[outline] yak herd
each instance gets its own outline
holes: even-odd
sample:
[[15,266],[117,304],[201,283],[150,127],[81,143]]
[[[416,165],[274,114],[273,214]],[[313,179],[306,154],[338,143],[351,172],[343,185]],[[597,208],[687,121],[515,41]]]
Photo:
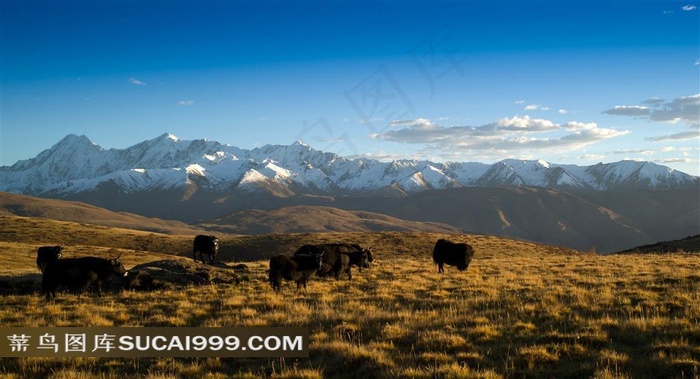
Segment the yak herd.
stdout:
[[[319,277],[333,277],[338,280],[345,276],[352,281],[352,266],[356,266],[360,272],[364,268],[369,268],[374,260],[371,250],[356,244],[340,243],[327,243],[312,245],[303,245],[292,255],[281,254],[271,257],[269,263],[269,281],[274,291],[280,291],[283,280],[294,281],[299,289],[306,287],[310,277],[315,274]],[[55,298],[58,288],[69,288],[78,290],[79,294],[94,286],[99,296],[102,296],[102,282],[114,275],[126,276],[128,272],[118,258],[106,259],[94,257],[62,258],[62,246],[43,246],[37,250],[37,266],[42,272],[41,288],[47,299]],[[460,272],[467,269],[474,255],[474,249],[466,243],[453,243],[443,238],[436,242],[433,251],[433,261],[438,267],[438,273],[444,273],[444,265],[455,266]],[[208,256],[209,264],[213,264],[219,249],[219,239],[214,236],[197,235],[194,240],[193,249],[193,258],[196,263],[198,257],[205,264],[204,255]]]

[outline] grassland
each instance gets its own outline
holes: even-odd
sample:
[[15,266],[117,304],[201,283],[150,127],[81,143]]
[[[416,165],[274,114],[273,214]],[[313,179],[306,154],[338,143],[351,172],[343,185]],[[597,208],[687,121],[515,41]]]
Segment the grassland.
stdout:
[[[221,258],[228,261],[245,261],[250,268],[249,279],[237,285],[212,285],[154,292],[123,291],[100,298],[63,294],[54,302],[47,303],[37,293],[0,295],[0,325],[9,326],[301,326],[310,328],[311,350],[310,359],[226,358],[65,359],[43,358],[0,358],[0,376],[11,378],[37,377],[46,378],[212,378],[243,377],[316,378],[325,377],[522,378],[698,378],[700,369],[700,254],[689,252],[603,256],[490,236],[462,235],[449,238],[470,243],[478,253],[467,271],[461,273],[450,267],[441,275],[431,261],[431,248],[440,234],[387,232],[383,233],[337,233],[223,237]],[[126,267],[170,256],[189,256],[191,236],[174,236],[30,218],[4,217],[0,219],[0,280],[40,277],[34,263],[37,245],[66,243],[65,255],[110,255],[122,253]],[[353,281],[312,279],[306,292],[298,292],[287,282],[280,295],[272,291],[266,280],[266,257],[279,252],[290,252],[305,242],[347,241],[372,246],[377,264],[353,276]]]

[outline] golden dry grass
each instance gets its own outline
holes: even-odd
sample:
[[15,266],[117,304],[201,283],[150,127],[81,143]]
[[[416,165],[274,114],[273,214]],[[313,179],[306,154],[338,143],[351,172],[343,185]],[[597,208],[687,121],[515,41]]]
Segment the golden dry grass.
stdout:
[[[214,285],[156,292],[121,292],[100,298],[63,294],[49,304],[38,294],[0,296],[0,324],[7,326],[300,326],[310,329],[311,353],[308,359],[173,358],[105,359],[0,358],[0,375],[11,377],[84,378],[246,378],[397,377],[436,378],[697,378],[700,365],[700,255],[687,253],[604,256],[489,236],[467,235],[449,237],[472,244],[477,255],[466,273],[449,267],[440,275],[431,260],[432,244],[443,234],[393,233],[338,233],[277,235],[250,237],[224,236],[225,259],[248,260],[250,279],[237,285]],[[125,267],[161,258],[167,253],[188,255],[191,236],[169,236],[30,219],[6,221],[2,228],[15,238],[0,241],[0,279],[39,274],[34,263],[36,247],[44,243],[41,236],[52,235],[74,241],[76,245],[67,244],[66,254],[111,254],[124,251]],[[352,282],[312,278],[307,291],[298,293],[291,283],[285,283],[281,294],[273,292],[266,280],[267,262],[259,258],[280,252],[290,252],[303,243],[343,241],[372,245],[377,264],[355,275]],[[134,237],[144,238],[139,244],[154,247],[154,252],[123,247]],[[43,234],[12,226],[33,221]],[[83,239],[93,231],[105,234],[92,234],[93,247]],[[21,243],[18,238],[35,238],[32,244]]]

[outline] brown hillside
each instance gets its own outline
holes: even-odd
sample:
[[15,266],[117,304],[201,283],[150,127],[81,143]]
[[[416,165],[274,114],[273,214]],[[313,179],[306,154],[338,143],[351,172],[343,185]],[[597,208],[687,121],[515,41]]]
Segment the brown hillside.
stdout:
[[[484,251],[513,255],[523,254],[534,251],[549,253],[575,253],[575,250],[554,246],[544,245],[492,236],[483,236],[466,234],[414,232],[328,232],[324,233],[292,233],[257,235],[237,235],[225,234],[219,235],[221,243],[218,259],[224,262],[254,261],[278,254],[291,254],[301,245],[315,243],[345,242],[358,244],[380,250],[389,255],[403,255],[418,252],[429,256],[436,240],[445,237],[461,242],[467,242]],[[167,254],[187,257],[191,256],[193,235],[172,235],[37,218],[9,216],[0,216],[0,241],[11,243],[31,245],[34,252],[27,253],[31,259],[35,259],[36,246],[63,244],[67,255],[76,246],[90,246],[108,249],[123,249],[131,251],[138,255],[149,253]]]
[[439,197],[435,192],[427,191],[402,199],[376,201],[376,211],[403,219],[441,222],[467,230],[487,234],[498,235],[567,246],[580,250],[594,250],[598,252],[608,252],[617,251],[627,247],[650,243],[659,240],[652,237],[633,219],[572,193],[551,189],[527,187],[501,187],[497,188],[461,188],[439,191]]
[[407,221],[377,213],[362,211],[347,211],[331,207],[321,206],[292,206],[271,210],[250,210],[237,212],[228,216],[200,225],[207,229],[224,231],[228,233],[251,234],[314,232],[330,232],[334,231],[353,232],[401,231],[409,232],[416,231],[440,233],[460,233],[461,229],[449,225],[431,222]]
[[696,190],[640,190],[636,191],[612,191],[586,194],[581,196],[621,215],[630,220],[634,220],[635,224],[653,238],[652,242],[679,239],[700,233],[700,193]]
[[637,247],[619,252],[620,253],[665,253],[688,252],[700,252],[700,235],[694,235],[696,236],[691,236],[681,239],[669,241],[664,241]]
[[0,192],[0,216],[8,216],[37,217],[63,221],[68,221],[122,228],[172,234],[192,234],[201,232],[201,230],[178,221],[166,220],[145,217],[130,213],[116,212],[79,202],[57,200]]

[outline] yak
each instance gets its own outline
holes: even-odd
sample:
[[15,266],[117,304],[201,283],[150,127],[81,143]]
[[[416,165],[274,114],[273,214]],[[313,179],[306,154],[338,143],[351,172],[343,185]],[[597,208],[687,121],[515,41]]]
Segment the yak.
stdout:
[[36,263],[41,272],[43,273],[46,265],[57,260],[62,256],[62,252],[63,246],[43,246],[38,248],[37,259]]
[[202,263],[205,263],[204,256],[205,254],[209,256],[209,263],[213,264],[219,249],[219,240],[216,236],[198,235],[194,238],[193,251],[193,258],[196,263],[197,259],[198,252]]
[[94,257],[83,257],[79,258],[73,258],[59,259],[49,263],[45,267],[42,278],[41,286],[42,290],[46,295],[47,300],[55,298],[57,289],[61,287],[66,287],[77,289],[79,295],[90,287],[95,286],[97,290],[98,296],[102,297],[102,282],[108,279],[112,275],[126,276],[128,272],[118,258],[112,259],[106,259]]
[[444,273],[444,264],[455,266],[461,271],[463,271],[467,269],[474,255],[474,249],[469,245],[465,243],[454,243],[445,239],[441,239],[436,242],[433,252],[433,260],[438,266],[438,273]]
[[357,266],[360,272],[364,268],[369,268],[373,259],[372,254],[369,248],[364,248],[356,244],[338,243],[327,243],[329,244],[309,245],[306,246],[324,250],[322,266],[316,273],[319,277],[334,276],[336,280],[340,279],[343,274],[347,274],[349,280],[352,280],[352,275],[351,266]]
[[308,245],[301,247],[292,257],[282,254],[274,256],[270,259],[269,268],[269,280],[272,287],[276,292],[281,289],[282,278],[289,281],[295,281],[297,285],[297,290],[302,287],[306,289],[309,277],[322,267],[322,261],[325,250]]

